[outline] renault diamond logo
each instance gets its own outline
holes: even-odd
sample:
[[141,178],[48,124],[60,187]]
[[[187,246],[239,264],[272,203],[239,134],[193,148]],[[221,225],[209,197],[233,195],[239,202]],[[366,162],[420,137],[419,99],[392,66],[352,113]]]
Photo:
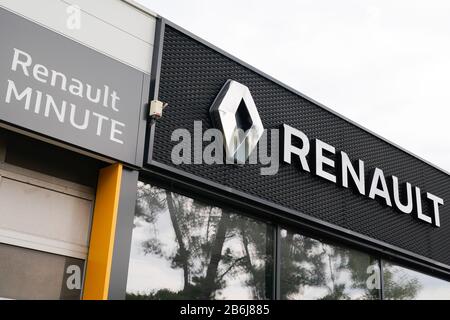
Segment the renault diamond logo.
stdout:
[[227,161],[235,161],[240,164],[244,164],[248,157],[256,147],[259,140],[263,133],[264,129],[254,101],[247,86],[233,80],[227,80],[214,101],[210,109],[210,115],[215,126],[223,131]]

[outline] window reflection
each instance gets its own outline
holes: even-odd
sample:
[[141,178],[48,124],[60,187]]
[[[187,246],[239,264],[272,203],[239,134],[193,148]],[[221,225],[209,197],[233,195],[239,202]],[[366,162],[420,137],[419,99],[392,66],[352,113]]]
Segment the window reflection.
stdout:
[[[267,224],[215,206],[207,205],[197,200],[174,193],[167,190],[139,182],[138,188],[127,288],[127,299],[271,299],[272,295],[274,256],[273,227]],[[381,282],[379,260],[367,254],[348,248],[334,245],[287,230],[281,230],[279,235],[280,277],[280,299],[379,299]],[[394,264],[383,261],[384,299],[450,299],[450,283]]]
[[271,227],[265,224],[225,210],[221,208],[206,205],[198,201],[163,189],[139,182],[136,206],[127,289],[127,299],[263,299],[270,298],[272,253]]
[[450,299],[450,283],[446,281],[411,270],[388,262],[383,261],[384,293],[384,298],[391,300],[409,300],[413,299],[422,300],[426,300],[431,299],[436,300],[443,299],[447,300]]
[[380,288],[378,261],[366,254],[343,247],[333,246],[312,238],[306,237],[287,230],[281,230],[280,237],[281,250],[280,254],[281,258],[281,299],[330,299],[334,300],[341,299],[379,299],[379,286]]

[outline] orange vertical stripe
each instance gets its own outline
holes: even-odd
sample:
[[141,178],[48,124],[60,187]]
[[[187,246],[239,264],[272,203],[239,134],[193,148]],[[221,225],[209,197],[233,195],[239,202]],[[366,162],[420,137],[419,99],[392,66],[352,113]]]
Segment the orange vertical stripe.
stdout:
[[98,181],[93,218],[90,240],[85,280],[83,294],[83,299],[88,300],[106,300],[108,296],[114,241],[121,183],[122,171],[122,164],[114,164],[100,170]]

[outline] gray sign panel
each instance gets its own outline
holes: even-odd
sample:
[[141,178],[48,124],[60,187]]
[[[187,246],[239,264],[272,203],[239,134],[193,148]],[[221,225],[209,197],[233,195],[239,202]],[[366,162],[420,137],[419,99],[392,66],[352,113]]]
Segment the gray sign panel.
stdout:
[[0,9],[0,120],[77,146],[128,163],[136,163],[136,149],[138,138],[142,90],[144,78],[143,73],[110,58],[8,11]]

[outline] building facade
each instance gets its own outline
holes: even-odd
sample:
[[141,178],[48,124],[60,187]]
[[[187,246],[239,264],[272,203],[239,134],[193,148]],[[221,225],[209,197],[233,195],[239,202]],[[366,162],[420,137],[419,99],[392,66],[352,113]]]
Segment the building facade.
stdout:
[[393,144],[159,16],[131,1],[109,0],[91,1],[83,0],[0,0],[0,204],[0,298],[12,299],[450,299],[450,206],[450,174]]

